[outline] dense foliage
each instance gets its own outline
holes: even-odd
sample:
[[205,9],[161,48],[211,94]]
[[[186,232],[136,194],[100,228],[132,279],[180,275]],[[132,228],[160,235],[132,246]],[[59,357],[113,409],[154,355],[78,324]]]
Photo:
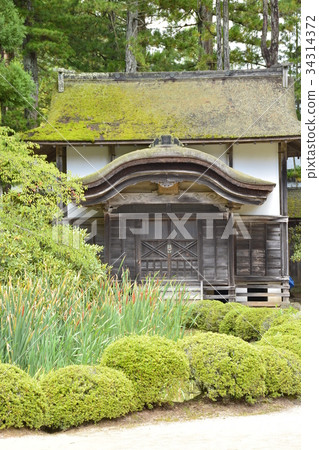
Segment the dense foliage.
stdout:
[[297,226],[289,228],[289,243],[291,244],[292,250],[291,260],[294,262],[300,262],[301,260],[301,225],[297,225]]
[[107,366],[122,370],[133,383],[136,395],[136,408],[141,409],[145,406],[150,408],[154,405],[169,401],[177,397],[179,389],[189,380],[189,368],[187,359],[185,355],[175,342],[171,341],[166,338],[158,336],[146,336],[131,336],[122,338],[109,345],[105,350],[101,359],[101,365]]
[[278,311],[270,308],[243,308],[240,312],[235,321],[234,328],[234,335],[241,338],[246,341],[250,341],[259,340],[261,336],[260,330],[263,326],[263,323],[276,318],[278,315]]
[[202,392],[206,394],[208,398],[214,401],[220,398],[228,399],[232,398],[237,399],[243,398],[249,403],[254,403],[258,398],[263,396],[265,392],[265,381],[266,371],[262,359],[258,350],[251,345],[238,338],[221,334],[207,332],[209,333],[196,333],[195,335],[186,337],[180,341],[180,345],[185,351],[189,359],[192,377],[195,381]]
[[73,365],[52,371],[42,378],[40,384],[46,397],[48,404],[48,411],[44,425],[54,429],[64,429],[90,421],[97,422],[105,418],[111,419],[125,415],[132,409],[133,403],[133,388],[132,384],[122,372],[112,369],[99,366],[79,366]]
[[61,215],[60,204],[78,203],[83,197],[83,190],[79,181],[73,177],[59,172],[55,166],[49,163],[41,156],[34,154],[35,146],[21,141],[10,129],[0,128],[0,189],[2,193],[0,200],[0,282],[7,282],[9,278],[15,280],[30,276],[41,276],[45,273],[47,277],[55,278],[58,284],[68,272],[76,276],[81,270],[83,280],[87,281],[93,274],[96,276],[104,274],[105,270],[98,258],[99,247],[87,244],[85,240],[86,233],[82,230],[60,224],[59,219]]
[[25,427],[34,428],[40,428],[44,422],[47,409],[46,399],[38,383],[26,373],[14,365],[0,363],[0,428],[8,428],[12,427],[19,428]]
[[299,336],[279,333],[275,333],[277,334],[267,336],[263,336],[261,340],[257,342],[257,345],[267,345],[272,346],[275,350],[276,348],[279,353],[283,350],[287,350],[301,357],[301,340]]
[[[71,274],[60,280],[60,284],[53,287],[50,278],[29,278],[0,286],[0,361],[14,363],[33,374],[73,364],[96,364],[105,346],[119,337],[130,334],[157,334],[176,340],[183,336],[182,315],[182,302],[188,297],[179,285],[166,284],[154,279],[148,279],[142,284],[132,283],[125,272],[120,283],[117,278],[105,277],[94,277],[85,284],[80,275],[76,276]],[[166,298],[168,289],[170,289],[170,297]]]
[[[151,333],[160,331],[166,315],[180,314],[176,329],[181,327],[182,319],[191,324],[193,320],[184,316],[189,313],[189,306],[183,308],[174,301],[165,300],[160,304],[156,299],[160,292],[150,288],[152,284],[139,291],[128,286],[123,290],[117,290],[119,281],[113,280],[104,299],[91,301],[93,292],[99,297],[106,286],[101,286],[101,292],[91,291],[88,297],[78,299],[74,305],[53,301],[51,308],[48,292],[41,290],[41,285],[34,290],[36,303],[43,297],[48,298],[48,304],[42,303],[39,312],[44,316],[49,308],[57,314],[52,324],[45,321],[39,329],[43,331],[43,335],[35,334],[38,341],[33,341],[33,331],[38,325],[31,322],[27,296],[26,309],[22,304],[14,317],[8,309],[1,319],[1,328],[6,329],[7,335],[2,334],[0,341],[3,345],[1,360],[16,356],[16,362],[34,373],[38,370],[34,379],[14,365],[0,363],[0,427],[38,427],[44,426],[54,429],[63,429],[90,421],[96,422],[104,418],[118,417],[132,411],[172,401],[202,393],[213,401],[239,399],[252,403],[263,397],[300,396],[300,313],[291,308],[287,310],[272,310],[273,315],[267,315],[261,326],[261,341],[249,343],[238,337],[192,329],[188,334],[177,342]],[[240,310],[244,317],[248,309],[251,322],[259,322],[261,316],[258,309],[244,306],[235,307],[224,304],[225,309]],[[60,290],[61,298],[66,298],[77,288],[67,279]],[[6,306],[7,296],[2,289],[2,306]],[[99,366],[93,366],[100,358],[103,347],[104,351]],[[12,300],[16,293],[11,287]],[[142,334],[125,335],[136,331]],[[57,326],[57,335],[51,332]],[[15,338],[10,340],[9,330]],[[25,315],[30,318],[23,323]],[[43,369],[50,371],[43,375]],[[217,306],[213,301],[212,310]],[[119,301],[121,294],[125,300]],[[202,306],[209,307],[205,301]],[[65,321],[64,328],[59,325]],[[151,319],[157,315],[157,321]]]
[[219,325],[224,316],[227,314],[228,310],[222,302],[219,301],[204,300],[200,301],[196,301],[188,306],[189,313],[187,326],[201,330],[216,332],[220,331],[219,330]]
[[301,367],[300,358],[295,353],[285,350],[276,351],[271,345],[264,345],[258,347],[261,353],[265,366],[266,370],[265,385],[266,383],[266,395],[274,398],[286,395],[296,396],[300,396],[301,392]]

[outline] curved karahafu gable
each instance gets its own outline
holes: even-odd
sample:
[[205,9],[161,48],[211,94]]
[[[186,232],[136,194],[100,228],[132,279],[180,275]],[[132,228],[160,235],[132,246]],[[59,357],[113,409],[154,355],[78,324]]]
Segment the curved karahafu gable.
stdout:
[[258,179],[233,169],[228,166],[215,157],[195,149],[187,148],[176,145],[157,145],[153,147],[128,153],[116,159],[97,172],[82,179],[87,188],[85,196],[87,205],[92,205],[104,202],[118,194],[127,187],[143,181],[149,181],[157,183],[172,183],[188,181],[205,185],[218,194],[229,201],[244,204],[262,204],[274,187],[275,183]]
[[116,73],[93,73],[89,74],[61,73],[60,89],[53,96],[47,122],[38,128],[25,132],[25,139],[43,143],[90,142],[100,143],[117,142],[138,142],[151,143],[156,136],[172,134],[182,141],[206,140],[211,141],[255,138],[259,139],[276,138],[297,139],[300,134],[300,123],[296,118],[293,82],[285,80],[283,67],[275,67],[265,70],[141,73],[130,74]]

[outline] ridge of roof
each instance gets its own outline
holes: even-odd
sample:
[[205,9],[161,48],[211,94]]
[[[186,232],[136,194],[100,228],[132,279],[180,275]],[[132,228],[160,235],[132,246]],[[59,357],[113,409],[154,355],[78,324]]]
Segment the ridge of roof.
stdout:
[[60,79],[66,82],[75,82],[86,81],[90,82],[95,81],[113,81],[164,80],[179,80],[202,79],[235,78],[233,77],[273,77],[282,76],[287,69],[288,65],[276,65],[266,69],[250,69],[244,70],[240,69],[236,70],[202,71],[182,71],[160,72],[137,72],[133,73],[117,72],[102,73],[100,72],[85,73],[87,72],[80,73],[70,70],[62,69],[58,69]]

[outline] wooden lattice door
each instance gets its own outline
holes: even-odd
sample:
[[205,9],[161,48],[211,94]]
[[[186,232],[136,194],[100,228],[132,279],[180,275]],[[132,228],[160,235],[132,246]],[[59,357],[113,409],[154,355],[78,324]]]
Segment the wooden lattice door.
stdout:
[[187,280],[199,280],[198,269],[198,244],[197,240],[174,239],[165,239],[161,240],[140,240],[140,259],[138,260],[140,277],[144,278],[148,275],[153,275],[157,273],[159,277],[164,277],[168,279]]

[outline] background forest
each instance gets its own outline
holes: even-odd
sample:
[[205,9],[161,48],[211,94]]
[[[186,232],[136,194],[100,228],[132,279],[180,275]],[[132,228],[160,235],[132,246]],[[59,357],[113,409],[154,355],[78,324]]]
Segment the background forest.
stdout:
[[[46,115],[52,91],[57,80],[56,67],[85,72],[210,70],[248,68],[265,68],[277,63],[290,62],[290,73],[298,79],[300,67],[300,0],[158,0],[150,2],[138,0],[0,0],[0,89],[1,125],[8,126],[16,131],[34,127],[40,123],[42,115]],[[300,108],[300,83],[296,82],[296,101],[297,113]]]

